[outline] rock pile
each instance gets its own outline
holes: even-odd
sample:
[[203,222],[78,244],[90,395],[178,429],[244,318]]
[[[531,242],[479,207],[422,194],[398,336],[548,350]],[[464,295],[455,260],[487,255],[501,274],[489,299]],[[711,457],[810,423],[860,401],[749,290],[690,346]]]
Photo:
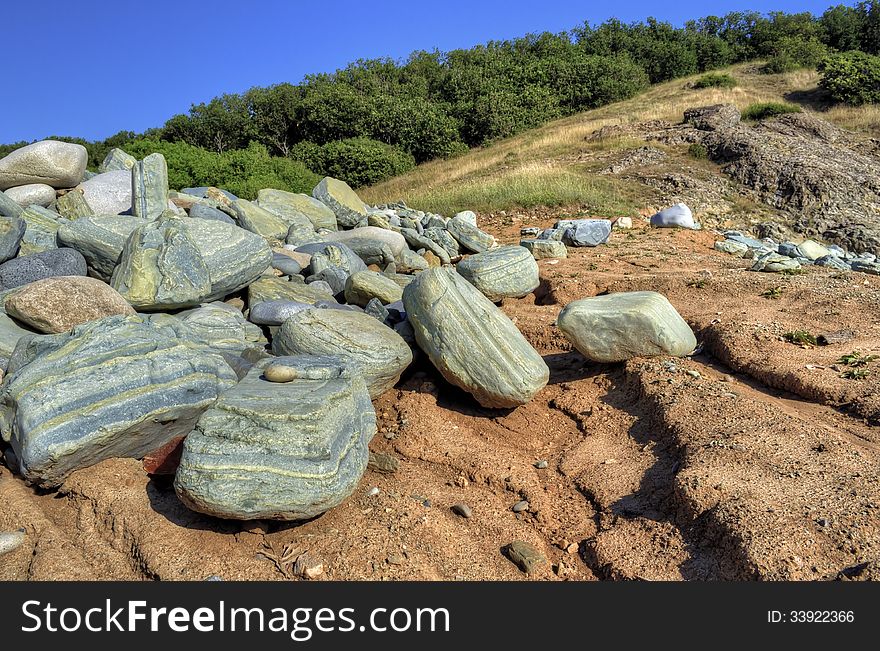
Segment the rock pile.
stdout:
[[[529,294],[539,286],[538,258],[566,256],[566,247],[596,246],[608,241],[613,223],[602,219],[561,220],[551,229],[528,229],[521,246],[500,246],[469,210],[448,218],[397,204],[368,206],[342,181],[325,177],[310,196],[265,188],[250,202],[217,188],[169,189],[166,161],[157,153],[138,161],[119,149],[111,151],[97,173],[86,179],[84,148],[47,140],[20,149],[0,160],[0,365],[0,430],[26,480],[45,487],[58,486],[71,472],[111,457],[141,457],[184,441],[174,488],[190,508],[222,518],[297,520],[317,516],[350,496],[365,470],[376,423],[371,400],[394,386],[421,350],[446,379],[489,408],[512,408],[530,401],[549,381],[548,365],[495,303]],[[686,354],[695,346],[689,329],[662,296],[618,296],[572,303],[560,317],[559,327],[590,360],[611,361],[643,354]],[[596,332],[616,340],[597,353]],[[802,246],[803,255],[816,256],[824,251]]]

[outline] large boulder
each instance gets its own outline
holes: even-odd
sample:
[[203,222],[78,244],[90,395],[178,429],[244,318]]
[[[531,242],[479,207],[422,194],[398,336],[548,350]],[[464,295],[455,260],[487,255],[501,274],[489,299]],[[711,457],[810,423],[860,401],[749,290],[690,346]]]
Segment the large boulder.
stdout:
[[258,192],[257,204],[261,207],[282,217],[290,224],[301,223],[303,219],[307,219],[312,225],[312,231],[321,228],[337,231],[337,223],[335,214],[328,206],[314,198],[304,194],[300,194],[274,189],[263,189]]
[[469,251],[480,253],[496,246],[496,242],[494,236],[484,232],[471,222],[469,217],[458,214],[447,222],[446,228],[459,243],[463,247]]
[[255,368],[234,388],[223,394],[213,407],[204,413],[184,442],[183,452],[174,483],[179,498],[191,509],[214,516],[242,520],[264,519],[299,520],[312,518],[341,503],[354,491],[366,468],[369,454],[368,445],[376,431],[375,413],[360,375],[337,359],[302,356],[275,360],[270,364],[287,367],[290,382],[269,382],[262,368]]
[[88,162],[88,152],[82,145],[51,140],[44,140],[16,149],[0,160],[0,190],[32,183],[43,183],[55,188],[68,188],[76,186],[82,179]]
[[115,315],[134,315],[135,311],[118,292],[100,280],[83,276],[57,276],[36,281],[22,287],[6,298],[5,307],[7,313],[40,332],[53,334],[66,332],[77,325]]
[[387,245],[396,260],[408,246],[406,240],[400,233],[374,226],[365,226],[346,231],[341,231],[326,235],[329,241],[344,243],[356,252],[365,243],[383,244]]
[[236,374],[223,358],[199,345],[174,336],[172,330],[157,327],[137,316],[116,316],[84,324],[62,335],[23,337],[15,348],[0,394],[0,430],[4,441],[10,443],[19,461],[21,474],[29,481],[44,486],[57,486],[72,471],[115,457],[139,457],[190,431],[201,413],[238,380]]
[[164,310],[191,306],[221,298],[250,284],[267,269],[271,261],[271,250],[262,239],[237,227],[220,222],[166,216],[161,219],[141,225],[129,236],[110,284],[135,307],[145,311]]
[[507,297],[520,298],[535,290],[539,284],[539,268],[532,254],[522,246],[503,246],[470,256],[459,262],[456,266],[458,273],[479,290],[491,301],[498,302]]
[[44,207],[48,206],[55,200],[56,196],[55,189],[48,185],[40,183],[36,183],[13,187],[6,190],[5,195],[23,207],[31,205],[38,205]]
[[349,229],[367,224],[367,210],[365,204],[351,188],[343,181],[329,177],[324,177],[312,191],[313,197],[326,205],[334,212],[339,226]]
[[484,406],[495,408],[515,407],[529,402],[549,380],[549,369],[543,360],[504,313],[452,268],[434,268],[420,273],[403,291],[403,304],[419,346],[448,381],[470,393]]
[[697,342],[691,329],[665,297],[657,292],[640,291],[611,294],[582,299],[568,304],[561,312],[557,320],[558,327],[577,350],[589,360],[602,363],[618,362],[641,356],[667,355],[684,356],[689,354],[695,349]]
[[94,275],[105,281],[110,281],[114,270],[119,262],[125,244],[131,234],[139,227],[146,224],[149,220],[128,216],[87,216],[62,224],[58,229],[57,240],[60,245],[74,249],[83,255]]
[[44,252],[12,259],[0,264],[0,290],[18,287],[46,278],[57,276],[85,276],[88,272],[86,261],[80,253],[72,249],[67,248],[49,249]]
[[161,153],[154,153],[137,162],[131,170],[131,208],[134,216],[150,219],[157,219],[168,207],[169,195],[167,161]]
[[21,213],[23,209],[20,205],[13,200],[4,192],[0,190],[0,217],[18,217]]
[[278,215],[252,202],[242,199],[237,199],[230,204],[239,226],[268,240],[285,241],[290,225],[287,221]]
[[94,215],[117,215],[130,211],[132,207],[132,171],[128,170],[114,170],[99,174],[83,182],[76,187],[83,192],[83,197]]
[[303,354],[336,356],[355,366],[363,376],[371,397],[375,398],[394,386],[413,359],[411,349],[398,334],[371,316],[360,312],[326,309],[311,309],[298,312],[286,320],[273,340],[273,351],[279,355],[292,355]]

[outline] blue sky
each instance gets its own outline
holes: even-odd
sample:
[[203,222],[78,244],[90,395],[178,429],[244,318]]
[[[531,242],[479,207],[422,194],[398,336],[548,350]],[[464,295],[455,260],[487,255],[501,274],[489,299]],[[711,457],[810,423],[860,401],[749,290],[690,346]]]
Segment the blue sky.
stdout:
[[390,57],[400,58],[417,49],[454,49],[535,32],[567,30],[585,21],[596,23],[613,16],[627,22],[652,16],[678,25],[691,18],[740,10],[824,11],[834,0],[710,0],[586,2],[547,0],[447,0],[424,2],[417,0],[305,0],[222,0],[195,2],[190,0],[32,1],[3,3],[1,47],[4,61],[0,78],[0,143],[31,140],[55,134],[101,139],[124,129],[135,131],[162,125],[167,118],[220,94],[284,81],[299,82],[306,73],[332,71],[358,58]]

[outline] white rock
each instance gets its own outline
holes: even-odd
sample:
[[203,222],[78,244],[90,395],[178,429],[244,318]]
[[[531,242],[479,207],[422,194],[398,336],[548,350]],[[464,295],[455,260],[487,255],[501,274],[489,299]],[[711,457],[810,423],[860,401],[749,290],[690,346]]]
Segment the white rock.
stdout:
[[129,211],[131,207],[132,197],[132,175],[130,170],[113,170],[95,176],[77,186],[83,193],[84,198],[95,215],[117,215]]
[[31,205],[38,205],[42,207],[46,207],[55,200],[56,194],[55,189],[48,185],[40,183],[17,186],[10,188],[5,191],[6,196],[20,205],[24,207]]
[[690,229],[697,229],[692,213],[689,207],[683,203],[677,203],[670,207],[660,211],[651,217],[650,222],[652,226],[662,228],[671,228],[678,227]]
[[87,149],[81,145],[51,140],[43,140],[15,150],[0,160],[0,191],[11,187],[35,183],[44,183],[55,188],[72,188],[82,180],[88,160]]
[[816,260],[831,254],[830,250],[824,246],[812,240],[806,240],[797,246],[803,256],[811,260]]

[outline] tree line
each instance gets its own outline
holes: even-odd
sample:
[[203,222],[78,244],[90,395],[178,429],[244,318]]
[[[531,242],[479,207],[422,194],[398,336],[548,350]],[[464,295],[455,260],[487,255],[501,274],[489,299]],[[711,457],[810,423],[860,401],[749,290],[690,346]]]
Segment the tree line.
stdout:
[[[110,148],[143,141],[184,144],[190,157],[203,154],[215,161],[228,160],[232,152],[250,149],[253,156],[281,157],[299,162],[316,173],[340,176],[359,186],[403,172],[420,162],[452,155],[534,127],[552,119],[629,98],[653,84],[749,60],[766,59],[768,73],[819,65],[830,52],[856,50],[874,55],[880,54],[880,0],[870,0],[853,6],[837,5],[821,14],[738,12],[696,19],[679,28],[653,19],[627,24],[613,18],[597,26],[586,23],[560,34],[543,33],[446,52],[416,51],[403,61],[384,59],[359,60],[336,72],[308,75],[299,84],[283,83],[267,87],[255,87],[243,93],[222,95],[169,119],[164,125],[141,134],[124,131],[98,143],[69,138],[88,147],[91,165],[96,167]],[[24,143],[0,147],[0,155]]]

